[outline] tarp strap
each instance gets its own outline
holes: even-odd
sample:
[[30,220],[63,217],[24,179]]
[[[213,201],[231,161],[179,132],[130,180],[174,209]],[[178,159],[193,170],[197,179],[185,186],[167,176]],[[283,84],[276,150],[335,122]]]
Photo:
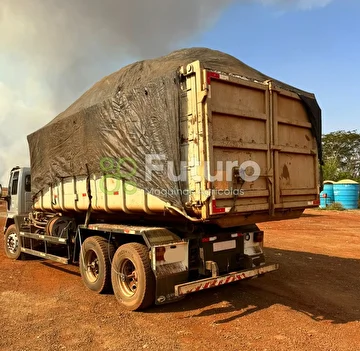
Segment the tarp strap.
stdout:
[[92,208],[92,197],[91,192],[90,177],[90,173],[89,168],[87,163],[86,162],[87,176],[87,195],[89,200],[89,204],[86,215],[85,222],[85,226],[87,229],[90,221],[90,220]]

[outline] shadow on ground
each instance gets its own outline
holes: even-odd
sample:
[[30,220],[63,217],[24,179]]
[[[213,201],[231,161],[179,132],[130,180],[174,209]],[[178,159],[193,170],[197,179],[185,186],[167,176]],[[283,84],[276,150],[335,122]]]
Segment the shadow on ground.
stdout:
[[[241,282],[193,294],[177,303],[162,306],[146,311],[149,313],[194,311],[193,317],[198,317],[212,315],[220,315],[217,324],[226,323],[241,317],[272,306],[278,304],[289,307],[308,316],[317,321],[328,320],[334,323],[345,323],[353,321],[360,321],[360,283],[359,279],[360,265],[360,260],[335,257],[302,252],[273,249],[266,249],[268,261],[281,263],[279,271],[270,273],[260,278]],[[220,302],[226,302],[223,307],[210,307]],[[224,318],[223,314],[231,312],[231,316]],[[199,313],[199,309],[206,309]]]
[[65,266],[67,265],[58,264],[50,261],[42,261],[41,264],[48,267],[52,268],[65,273],[80,277],[81,275],[78,270],[78,268],[74,265]]
[[309,213],[304,213],[300,216],[302,217],[309,218],[319,217],[323,217],[324,215],[325,214],[321,214],[324,212],[320,212],[323,210],[319,210],[319,214]]

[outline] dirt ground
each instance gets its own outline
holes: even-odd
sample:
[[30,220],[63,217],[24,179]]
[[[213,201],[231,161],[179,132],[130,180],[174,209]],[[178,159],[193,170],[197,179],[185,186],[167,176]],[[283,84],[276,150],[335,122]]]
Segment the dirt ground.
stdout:
[[[128,312],[117,303],[113,295],[97,295],[85,289],[75,266],[64,266],[44,260],[12,261],[5,257],[2,239],[0,244],[0,350],[144,350],[259,350],[263,351],[286,350],[324,350],[329,351],[360,350],[360,211],[344,212],[334,212],[310,210],[300,219],[259,225],[265,232],[266,253],[269,261],[280,263],[280,270],[257,279],[194,294],[175,304],[152,308],[144,312]],[[1,228],[5,218],[0,218]]]

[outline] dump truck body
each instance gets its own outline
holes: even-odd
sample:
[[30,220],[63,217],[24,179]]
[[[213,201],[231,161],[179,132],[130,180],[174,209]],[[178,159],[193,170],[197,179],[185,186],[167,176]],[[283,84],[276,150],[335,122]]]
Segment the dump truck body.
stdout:
[[[180,68],[179,75],[181,82],[181,114],[179,124],[180,136],[178,148],[181,156],[180,174],[175,174],[174,165],[163,159],[161,154],[144,155],[144,163],[148,167],[147,174],[150,178],[160,169],[167,170],[166,176],[174,178],[180,185],[179,192],[183,206],[172,205],[159,197],[162,191],[169,193],[168,189],[154,188],[147,190],[141,189],[129,178],[115,177],[112,173],[90,176],[91,207],[94,212],[115,213],[142,217],[146,216],[169,219],[163,212],[195,221],[213,222],[223,227],[230,227],[252,223],[299,217],[305,208],[318,206],[319,192],[318,156],[317,143],[304,103],[297,94],[279,87],[273,81],[257,82],[229,73],[211,71],[202,67],[200,60]],[[63,179],[39,193],[34,204],[35,209],[44,211],[85,212],[89,207],[88,176],[74,176]],[[109,158],[102,162],[113,168],[120,167],[120,161]]]

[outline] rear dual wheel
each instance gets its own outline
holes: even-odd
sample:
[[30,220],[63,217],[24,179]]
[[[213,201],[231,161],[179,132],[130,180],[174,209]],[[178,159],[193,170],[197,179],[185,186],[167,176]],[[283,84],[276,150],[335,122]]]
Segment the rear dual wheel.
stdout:
[[109,243],[106,239],[98,236],[93,236],[86,239],[81,247],[80,258],[80,271],[84,284],[91,290],[98,293],[108,292],[112,288],[118,301],[128,309],[133,311],[147,308],[153,304],[155,299],[155,278],[151,268],[148,248],[144,245],[137,243],[133,243],[125,244],[119,247],[116,252],[113,244]]
[[111,292],[111,261],[115,251],[114,245],[104,238],[99,236],[93,236],[86,239],[82,245],[79,259],[80,263],[80,271],[82,279],[86,287],[97,293]]
[[113,290],[116,297],[120,303],[130,310],[137,310],[144,309],[152,305],[155,299],[155,278],[151,268],[148,248],[144,245],[137,243],[130,243],[120,246],[116,252],[112,263],[111,278]]

